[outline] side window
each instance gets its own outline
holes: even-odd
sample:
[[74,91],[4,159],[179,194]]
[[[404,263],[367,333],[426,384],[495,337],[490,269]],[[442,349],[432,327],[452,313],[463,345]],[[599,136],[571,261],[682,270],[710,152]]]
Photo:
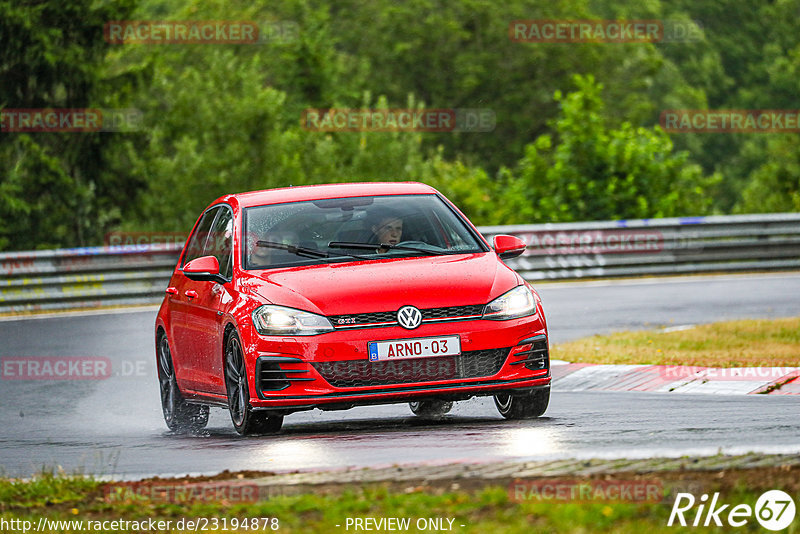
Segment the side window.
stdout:
[[188,244],[186,253],[181,264],[181,268],[188,262],[204,255],[204,250],[206,242],[209,236],[209,231],[220,208],[216,207],[209,210],[203,214],[192,235]]
[[203,256],[212,255],[216,257],[219,263],[221,275],[229,279],[232,275],[232,246],[233,224],[232,211],[223,207],[212,225],[209,233],[209,237],[203,250]]
[[445,248],[456,250],[461,250],[473,248],[475,246],[469,243],[475,241],[469,237],[467,229],[461,224],[457,226],[451,221],[443,220],[439,213],[433,213],[435,220],[435,225],[438,231],[437,232],[443,240]]

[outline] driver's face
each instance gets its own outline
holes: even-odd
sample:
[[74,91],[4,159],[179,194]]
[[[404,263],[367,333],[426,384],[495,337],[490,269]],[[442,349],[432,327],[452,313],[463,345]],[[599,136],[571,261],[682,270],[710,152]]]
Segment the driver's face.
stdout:
[[399,243],[402,235],[403,227],[403,223],[402,219],[392,218],[383,220],[377,225],[372,228],[373,233],[377,236],[380,243],[392,244],[393,245]]
[[289,232],[274,232],[265,234],[262,236],[253,236],[251,245],[249,249],[250,253],[250,262],[258,266],[266,266],[271,264],[274,257],[286,257],[282,254],[276,255],[274,248],[256,245],[258,240],[268,241],[286,244],[297,244],[297,236]]
[[272,249],[265,247],[261,247],[253,244],[251,251],[251,261],[261,264],[268,264],[270,260],[271,254]]

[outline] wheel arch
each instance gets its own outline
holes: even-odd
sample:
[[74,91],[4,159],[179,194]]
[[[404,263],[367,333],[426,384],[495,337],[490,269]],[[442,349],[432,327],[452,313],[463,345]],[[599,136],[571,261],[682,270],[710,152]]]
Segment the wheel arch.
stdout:
[[231,335],[231,333],[236,332],[241,340],[241,334],[238,334],[238,328],[232,321],[228,321],[225,326],[223,331],[221,352],[220,356],[221,358],[222,369],[224,370],[226,354],[226,349],[228,341]]
[[156,324],[154,342],[155,352],[154,350],[157,376],[160,380],[161,376],[160,347],[160,340],[162,336],[166,338],[169,344],[169,338],[167,334],[166,329],[162,323],[158,322]]

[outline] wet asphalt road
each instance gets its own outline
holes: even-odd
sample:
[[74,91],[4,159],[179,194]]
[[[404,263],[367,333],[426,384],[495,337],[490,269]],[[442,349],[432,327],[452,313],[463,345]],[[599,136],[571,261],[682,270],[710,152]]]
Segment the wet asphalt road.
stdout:
[[[233,430],[226,411],[213,408],[207,432],[200,435],[173,435],[167,431],[161,416],[153,352],[152,332],[155,308],[145,310],[7,321],[0,322],[0,356],[101,356],[111,359],[113,372],[108,379],[76,381],[30,381],[0,380],[0,474],[25,477],[46,466],[128,479],[151,475],[212,474],[226,469],[278,471],[388,465],[399,463],[437,463],[577,457],[633,457],[752,452],[800,452],[800,428],[797,424],[800,403],[794,398],[755,396],[739,397],[597,392],[554,392],[547,415],[535,421],[508,422],[499,417],[490,398],[458,402],[453,412],[440,421],[428,422],[414,418],[405,404],[362,408],[339,412],[303,412],[287,416],[280,436],[241,439]],[[682,325],[738,318],[800,316],[800,274],[770,275],[706,277],[569,284],[543,284],[538,288],[545,304],[552,340],[556,343],[591,334],[620,330]]]

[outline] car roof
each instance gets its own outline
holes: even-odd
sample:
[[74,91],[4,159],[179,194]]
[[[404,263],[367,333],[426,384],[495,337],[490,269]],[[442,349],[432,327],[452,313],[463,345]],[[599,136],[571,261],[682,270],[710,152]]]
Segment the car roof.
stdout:
[[242,208],[269,204],[360,196],[415,194],[437,194],[436,189],[418,182],[365,182],[361,183],[344,183],[298,186],[241,193],[223,196],[213,203],[234,200]]

